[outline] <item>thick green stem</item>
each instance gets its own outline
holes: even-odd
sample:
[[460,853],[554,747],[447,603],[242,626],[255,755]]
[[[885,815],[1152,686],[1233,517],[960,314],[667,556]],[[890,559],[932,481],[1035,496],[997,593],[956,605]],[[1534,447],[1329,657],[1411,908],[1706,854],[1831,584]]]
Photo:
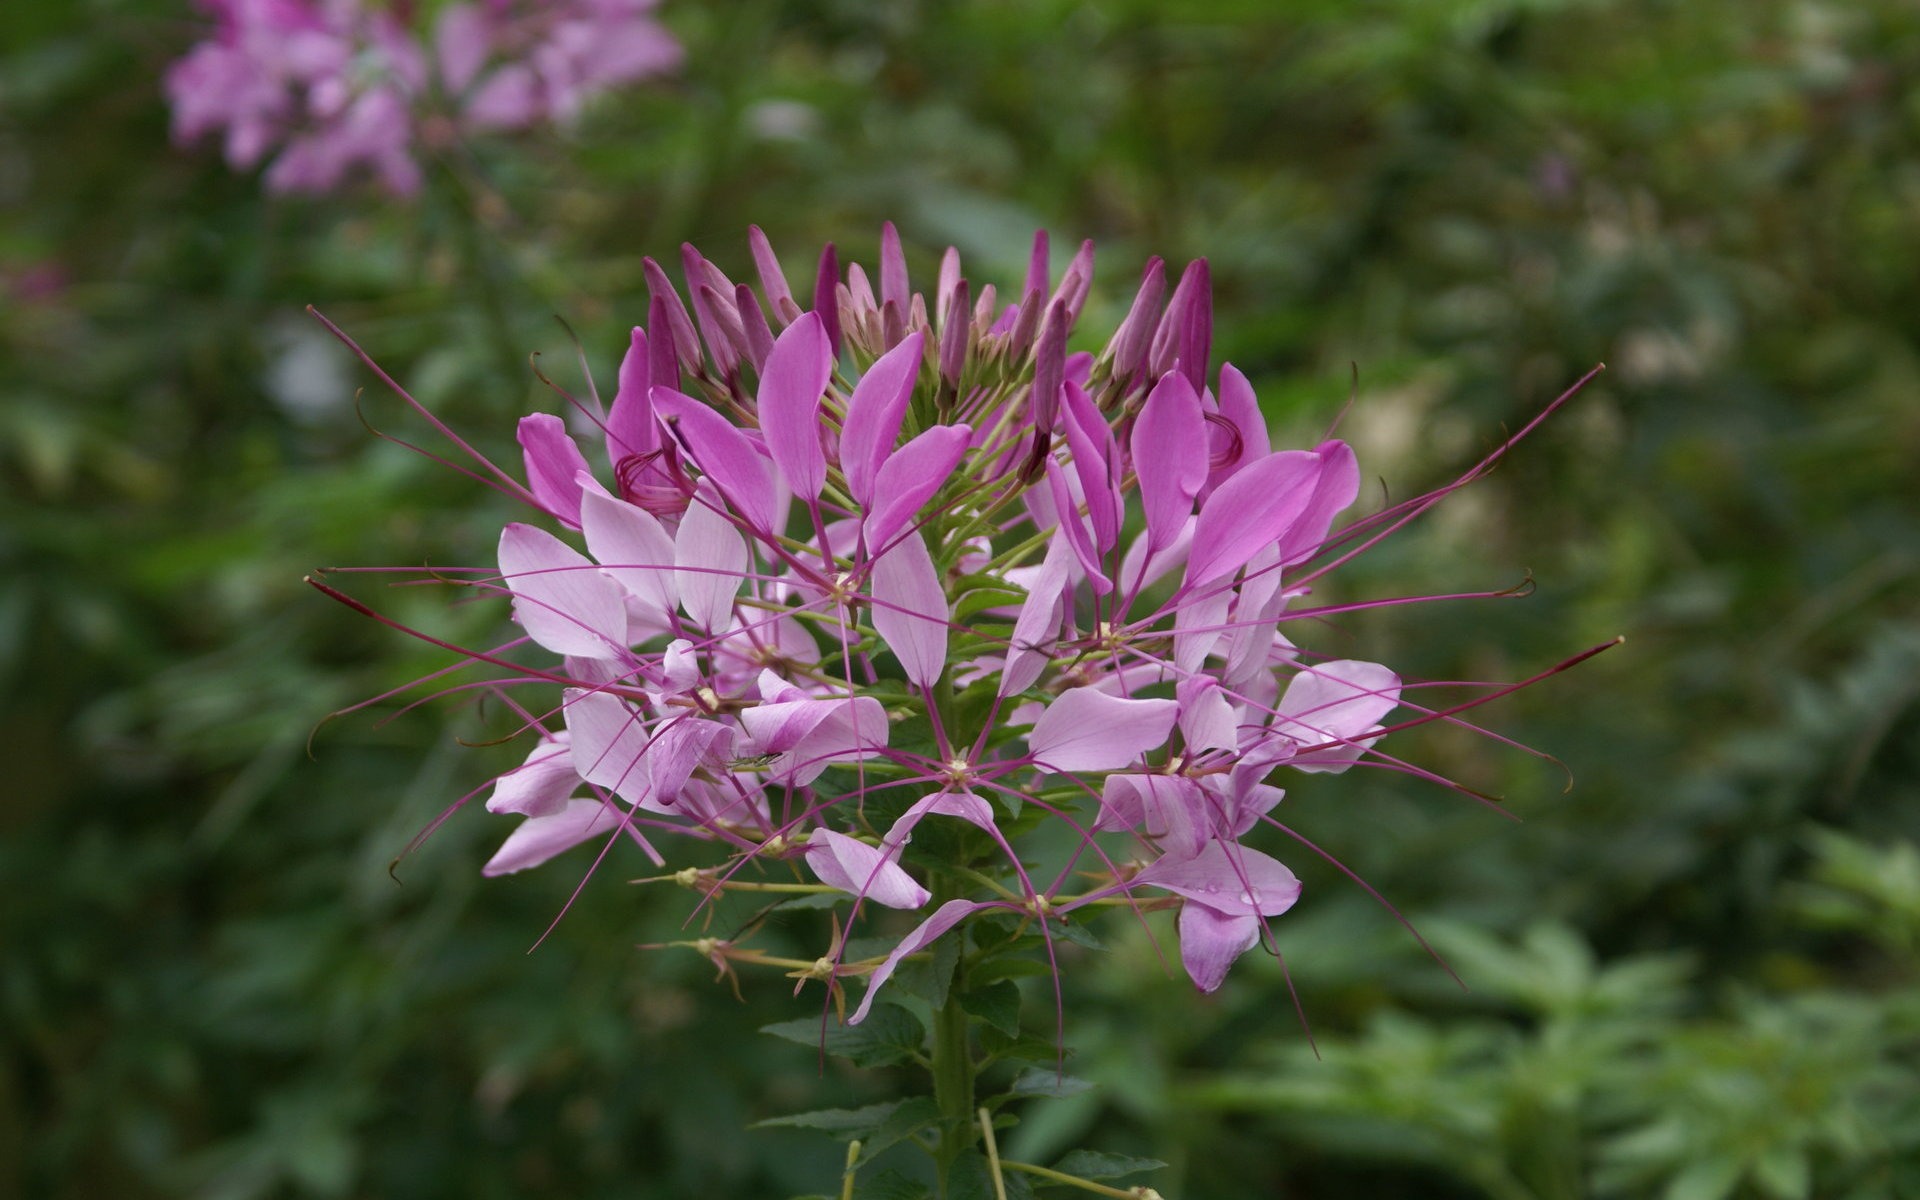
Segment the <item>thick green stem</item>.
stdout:
[[956,972],[946,1003],[935,1012],[932,1045],[932,1065],[935,1099],[943,1120],[940,1140],[935,1152],[943,1196],[949,1171],[958,1156],[974,1143],[977,1132],[973,1123],[975,1065],[970,1045],[967,1014],[960,1004],[961,981]]

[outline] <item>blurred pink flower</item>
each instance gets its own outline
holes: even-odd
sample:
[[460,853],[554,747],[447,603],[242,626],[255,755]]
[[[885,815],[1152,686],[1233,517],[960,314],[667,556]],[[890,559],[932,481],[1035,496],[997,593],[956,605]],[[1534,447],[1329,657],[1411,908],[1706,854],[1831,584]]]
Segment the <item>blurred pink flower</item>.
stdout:
[[569,122],[594,95],[672,70],[681,62],[681,47],[650,13],[658,0],[498,0],[452,5],[440,11],[429,46],[393,12],[354,0],[200,0],[215,22],[212,34],[169,68],[164,87],[173,108],[172,135],[182,144],[220,132],[229,165],[247,171],[274,155],[265,177],[272,192],[326,192],[364,175],[395,195],[413,195],[423,183],[417,153],[435,116],[449,118],[457,130],[484,131]]

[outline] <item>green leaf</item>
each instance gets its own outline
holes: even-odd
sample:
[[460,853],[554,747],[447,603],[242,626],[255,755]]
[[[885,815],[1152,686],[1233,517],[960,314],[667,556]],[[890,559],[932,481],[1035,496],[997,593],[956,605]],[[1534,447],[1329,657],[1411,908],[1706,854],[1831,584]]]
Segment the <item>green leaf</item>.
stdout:
[[860,1026],[828,1025],[823,1029],[817,1018],[801,1018],[764,1026],[762,1032],[804,1045],[823,1046],[828,1053],[847,1058],[856,1066],[864,1068],[882,1066],[906,1060],[918,1052],[925,1042],[925,1029],[918,1017],[900,1006],[884,1003],[875,1007]]
[[935,941],[926,959],[911,957],[903,962],[894,977],[894,983],[910,993],[926,1000],[933,1009],[937,1010],[946,1004],[955,970],[961,954],[961,938],[957,936],[943,936]]
[[883,1152],[920,1131],[940,1122],[941,1118],[937,1105],[932,1098],[923,1096],[910,1099],[898,1105],[885,1121],[862,1138],[861,1152],[855,1166],[870,1162]]
[[924,1184],[893,1170],[889,1170],[868,1180],[858,1180],[854,1194],[856,1200],[933,1200],[934,1193]]
[[[949,1179],[948,1200],[997,1200],[991,1167],[984,1153],[976,1149],[968,1151],[955,1162]],[[1001,1176],[1007,1200],[1034,1200],[1032,1186],[1025,1175],[1020,1172],[1002,1169]]]
[[1093,950],[1104,950],[1104,945],[1086,926],[1070,917],[1050,925],[1051,933],[1062,940]]
[[989,1026],[981,1031],[982,1044],[989,1054],[997,1058],[1008,1058],[1043,1063],[1055,1063],[1059,1056],[1057,1047],[1053,1039],[1033,1034],[1009,1036]]
[[1054,1170],[1088,1180],[1116,1179],[1164,1168],[1166,1164],[1159,1160],[1084,1150],[1073,1150],[1053,1166]]
[[1009,1088],[1007,1096],[1036,1096],[1062,1098],[1080,1094],[1092,1089],[1095,1085],[1089,1081],[1044,1068],[1035,1068],[1022,1073]]
[[1009,980],[1003,979],[982,987],[970,988],[959,996],[961,1007],[968,1013],[978,1017],[1010,1036],[1017,1035],[1019,1028],[1020,998],[1017,986]]
[[823,1109],[764,1119],[755,1123],[752,1127],[790,1127],[820,1130],[840,1139],[866,1138],[906,1102],[896,1101],[867,1106],[857,1109]]

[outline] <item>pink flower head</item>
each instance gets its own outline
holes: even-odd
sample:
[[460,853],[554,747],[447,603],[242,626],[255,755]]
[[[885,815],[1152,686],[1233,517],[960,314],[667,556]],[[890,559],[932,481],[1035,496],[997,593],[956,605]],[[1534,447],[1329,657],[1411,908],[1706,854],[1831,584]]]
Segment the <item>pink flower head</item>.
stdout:
[[[873,273],[826,250],[811,289],[792,288],[769,242],[753,231],[757,294],[688,247],[681,253],[687,296],[649,259],[649,326],[632,330],[611,409],[583,401],[574,428],[598,427],[588,447],[554,414],[521,420],[522,470],[481,465],[535,516],[502,532],[496,568],[475,569],[472,584],[508,597],[521,638],[471,660],[509,672],[493,684],[535,743],[523,764],[497,779],[488,807],[523,820],[488,871],[517,870],[586,840],[660,856],[651,837],[672,832],[714,848],[674,877],[708,890],[775,886],[849,897],[856,917],[877,907],[919,912],[921,924],[887,955],[834,968],[871,977],[857,1021],[902,960],[986,910],[1018,913],[1050,939],[1063,916],[1104,900],[1178,909],[1180,956],[1195,985],[1209,992],[1300,898],[1300,880],[1256,840],[1318,848],[1274,817],[1287,777],[1371,768],[1438,778],[1382,749],[1396,728],[1456,715],[1511,688],[1461,684],[1447,702],[1426,701],[1386,665],[1316,652],[1313,619],[1396,600],[1304,607],[1316,578],[1436,502],[1450,487],[1334,528],[1359,495],[1359,466],[1343,441],[1274,450],[1245,375],[1210,363],[1211,301],[1204,263],[1187,268],[1169,296],[1162,263],[1150,263],[1126,319],[1096,352],[1068,352],[1093,280],[1090,244],[1052,282],[1044,238],[1012,303],[966,277],[949,249],[932,294],[914,290],[901,239],[888,225]],[[1028,811],[1076,834],[1077,852],[1034,876],[1013,831]],[[926,821],[953,822],[954,837],[913,840]],[[970,847],[963,862],[933,858],[929,844]]]

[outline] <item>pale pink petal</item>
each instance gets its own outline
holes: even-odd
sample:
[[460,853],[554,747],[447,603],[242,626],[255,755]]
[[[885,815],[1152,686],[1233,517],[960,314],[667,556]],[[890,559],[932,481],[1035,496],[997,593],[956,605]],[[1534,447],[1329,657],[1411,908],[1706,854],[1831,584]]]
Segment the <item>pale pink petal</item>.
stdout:
[[1247,464],[1266,457],[1271,449],[1265,418],[1259,407],[1254,391],[1244,374],[1229,363],[1221,368],[1218,403],[1220,415],[1234,427],[1238,438],[1238,453],[1222,463],[1212,472],[1215,485],[1223,482]]
[[1199,852],[1213,826],[1200,788],[1191,780],[1176,775],[1130,773],[1109,775],[1103,786],[1100,813],[1093,828],[1102,831],[1136,829],[1149,838],[1167,840],[1170,853],[1191,855]]
[[[769,778],[799,786],[812,782],[832,763],[865,759],[887,744],[889,730],[884,708],[871,696],[824,700],[810,699],[786,699],[741,710],[739,718],[752,742],[753,752],[778,756],[768,768]],[[795,688],[779,694],[799,694]]]
[[1133,884],[1159,887],[1225,913],[1273,916],[1286,912],[1298,899],[1302,885],[1289,868],[1271,857],[1238,844],[1211,840],[1198,855],[1164,855],[1134,877]]
[[863,509],[873,504],[875,478],[885,460],[892,455],[905,412],[924,358],[924,334],[916,331],[875,361],[858,381],[849,400],[840,440],[840,463],[852,497]]
[[1078,687],[1062,693],[1047,708],[1027,736],[1028,746],[1037,763],[1058,772],[1121,769],[1135,762],[1145,751],[1164,745],[1177,717],[1177,702],[1164,699],[1129,700],[1109,695],[1093,687]]
[[970,914],[993,906],[979,902],[956,898],[945,903],[901,940],[869,978],[867,989],[860,1004],[847,1023],[856,1026],[866,1018],[879,990],[891,977],[903,960],[934,942]]
[[441,80],[449,93],[461,93],[473,82],[491,52],[492,42],[488,21],[474,4],[457,4],[443,10],[435,24],[434,41]]
[[744,538],[730,521],[717,510],[718,501],[710,484],[704,482],[682,520],[675,538],[675,582],[684,610],[698,627],[714,633],[724,632],[732,623],[733,602],[743,583],[749,555]]
[[999,688],[1001,697],[1015,695],[1033,685],[1051,659],[1051,646],[1058,636],[1064,613],[1063,595],[1072,551],[1064,535],[1056,533],[1036,577],[1030,581],[1027,596],[1017,617]]
[[1167,374],[1156,385],[1139,414],[1131,434],[1130,451],[1137,475],[1151,549],[1170,546],[1193,509],[1193,502],[1207,478],[1208,454],[1206,427],[1197,391],[1183,375]]
[[807,500],[817,499],[825,482],[825,457],[821,445],[820,406],[832,369],[832,353],[818,317],[805,313],[778,336],[760,380],[757,402],[762,431],[770,454],[794,492]]
[[909,680],[924,688],[931,688],[945,669],[950,613],[940,575],[919,532],[909,532],[871,564],[871,623],[900,662]]
[[1196,521],[1186,578],[1188,588],[1197,588],[1229,575],[1247,563],[1260,550],[1282,539],[1309,506],[1321,468],[1321,460],[1312,452],[1288,451],[1272,454],[1241,469],[1209,496]]
[[759,531],[768,532],[775,528],[776,495],[768,461],[744,433],[709,405],[669,388],[655,385],[651,394],[654,408],[668,428],[675,432],[696,466],[709,477],[724,498],[728,507]]
[[947,483],[969,446],[973,429],[965,424],[932,426],[888,457],[875,476],[874,505],[865,523],[865,535],[869,546],[882,546],[911,521],[925,502]]
[[571,800],[559,811],[550,815],[530,817],[521,822],[483,867],[482,875],[492,877],[516,872],[537,866],[591,838],[610,834],[620,827],[622,816],[616,808],[593,799]]
[[925,904],[932,895],[890,857],[875,847],[825,828],[818,828],[809,833],[805,857],[808,865],[822,883],[891,908],[915,909]]
[[1190,901],[1183,905],[1177,922],[1182,962],[1190,977],[1202,993],[1218,990],[1236,959],[1259,943],[1260,920],[1256,915],[1224,913],[1200,903]]
[[1272,730],[1305,748],[1332,742],[1341,743],[1289,759],[1289,765],[1307,772],[1337,773],[1346,770],[1373,741],[1381,719],[1398,704],[1401,682],[1397,675],[1380,664],[1351,660],[1337,660],[1302,669],[1289,684],[1278,705]]
[[640,714],[618,698],[603,692],[568,689],[564,693],[563,710],[571,738],[572,765],[580,777],[638,806],[650,799],[651,781],[647,760],[654,739]]
[[1174,662],[1180,670],[1190,672],[1198,670],[1225,632],[1223,628],[1233,597],[1233,589],[1221,587],[1204,594],[1183,600],[1176,611],[1174,625]]
[[1233,749],[1238,743],[1238,724],[1235,709],[1218,683],[1210,677],[1195,675],[1181,680],[1176,689],[1176,695],[1180,708],[1179,724],[1189,753],[1213,749]]
[[513,616],[539,645],[555,653],[604,660],[625,657],[627,645],[627,619],[622,588],[583,556],[543,530],[514,522],[503,529],[498,552],[501,572],[514,597]]
[[500,776],[486,804],[487,811],[494,813],[512,813],[531,817],[551,815],[561,810],[580,785],[581,780],[573,765],[568,732],[543,737],[534,747],[522,766]]
[[624,501],[590,491],[582,497],[581,517],[584,536],[590,551],[605,572],[641,602],[652,620],[657,622],[677,606],[674,570],[676,562],[675,542],[651,514]]

